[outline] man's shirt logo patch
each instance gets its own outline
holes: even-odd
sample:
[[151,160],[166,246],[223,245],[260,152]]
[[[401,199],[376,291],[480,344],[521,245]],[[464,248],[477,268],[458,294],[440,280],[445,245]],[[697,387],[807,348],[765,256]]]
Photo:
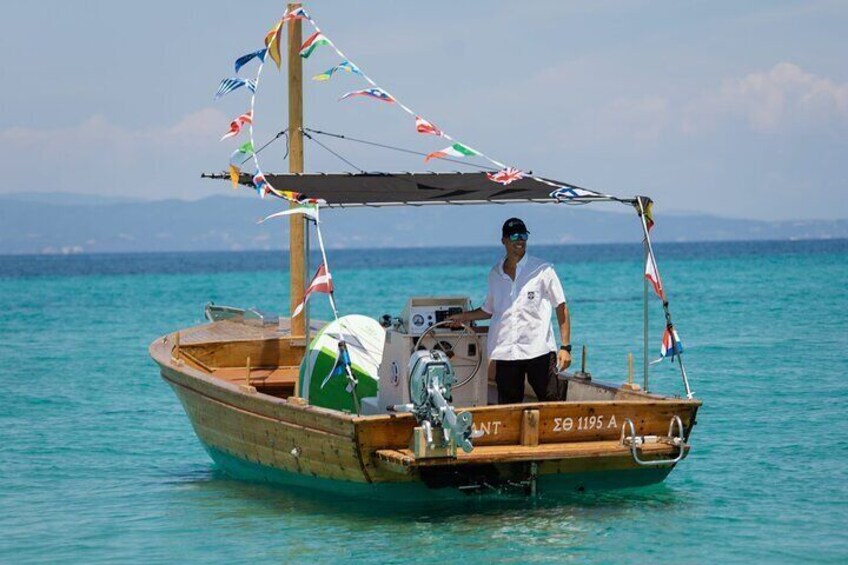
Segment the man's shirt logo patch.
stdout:
[[530,291],[527,293],[527,297],[529,300],[533,300],[535,297],[535,293],[534,291]]

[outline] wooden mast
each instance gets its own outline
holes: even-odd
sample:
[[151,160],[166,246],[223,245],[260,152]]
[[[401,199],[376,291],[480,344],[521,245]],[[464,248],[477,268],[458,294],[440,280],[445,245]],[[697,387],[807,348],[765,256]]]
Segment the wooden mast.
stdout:
[[[288,91],[289,113],[288,135],[290,140],[289,157],[289,173],[302,173],[304,169],[303,138],[302,128],[303,124],[303,98],[302,61],[299,52],[302,41],[302,24],[300,18],[288,22]],[[295,214],[290,217],[290,313],[303,299],[305,291],[305,221],[302,216]],[[291,321],[291,336],[305,338],[305,310]],[[300,7],[301,3],[288,3],[288,12]],[[297,206],[294,202],[291,207]]]

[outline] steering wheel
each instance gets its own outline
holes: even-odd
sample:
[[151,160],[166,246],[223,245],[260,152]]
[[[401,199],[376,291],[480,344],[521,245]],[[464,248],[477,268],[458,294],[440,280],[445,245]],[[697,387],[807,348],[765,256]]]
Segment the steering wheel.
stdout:
[[[482,353],[478,334],[470,325],[448,320],[444,320],[429,327],[415,341],[414,350],[429,349],[437,349],[444,352],[451,361],[451,365],[456,375],[457,383],[451,388],[458,389],[471,381],[477,373],[482,363]],[[450,327],[457,323],[461,324],[461,330],[457,335],[445,336],[437,336],[434,330],[444,327]],[[456,346],[466,337],[472,339],[475,346],[473,355],[457,351]],[[451,337],[452,341],[448,339],[438,339],[442,337]]]

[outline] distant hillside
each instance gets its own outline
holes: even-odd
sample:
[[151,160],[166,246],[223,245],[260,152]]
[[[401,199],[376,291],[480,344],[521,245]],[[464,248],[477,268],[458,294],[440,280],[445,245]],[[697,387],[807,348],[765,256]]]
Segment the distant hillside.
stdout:
[[[171,200],[150,202],[60,194],[55,196],[34,194],[0,195],[0,254],[79,253],[153,251],[177,251],[271,249],[284,247],[288,222],[276,220],[257,226],[256,220],[281,208],[281,201],[242,197],[213,196],[194,202]],[[499,240],[501,223],[511,215],[524,217],[536,243],[603,243],[640,241],[640,229],[636,214],[603,211],[609,207],[579,207],[527,204],[504,206],[451,206],[329,210],[323,213],[325,237],[329,248],[371,248],[491,245]],[[659,209],[653,234],[657,241],[704,241],[848,238],[848,220],[771,222],[722,218],[700,215],[663,215]]]

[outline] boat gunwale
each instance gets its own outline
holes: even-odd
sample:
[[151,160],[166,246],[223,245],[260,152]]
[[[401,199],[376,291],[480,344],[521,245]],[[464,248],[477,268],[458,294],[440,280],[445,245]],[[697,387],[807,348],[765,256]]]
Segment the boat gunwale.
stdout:
[[[165,375],[166,369],[190,379],[198,380],[214,388],[222,389],[246,399],[257,399],[269,404],[329,417],[356,425],[361,424],[365,426],[389,421],[401,421],[415,418],[411,413],[394,413],[367,415],[355,415],[350,413],[312,405],[295,403],[285,399],[253,390],[245,390],[243,386],[214,376],[186,363],[178,364],[171,358],[166,346],[167,335],[154,341],[149,348],[150,356],[161,366],[163,378],[167,381],[184,387],[204,396],[220,400]],[[462,410],[472,412],[511,412],[560,406],[567,407],[584,404],[600,407],[637,407],[678,406],[697,409],[704,403],[700,400],[677,397],[654,398],[647,399],[568,401],[530,402],[518,404],[493,405],[469,407],[461,407]],[[260,413],[248,410],[259,415]]]

